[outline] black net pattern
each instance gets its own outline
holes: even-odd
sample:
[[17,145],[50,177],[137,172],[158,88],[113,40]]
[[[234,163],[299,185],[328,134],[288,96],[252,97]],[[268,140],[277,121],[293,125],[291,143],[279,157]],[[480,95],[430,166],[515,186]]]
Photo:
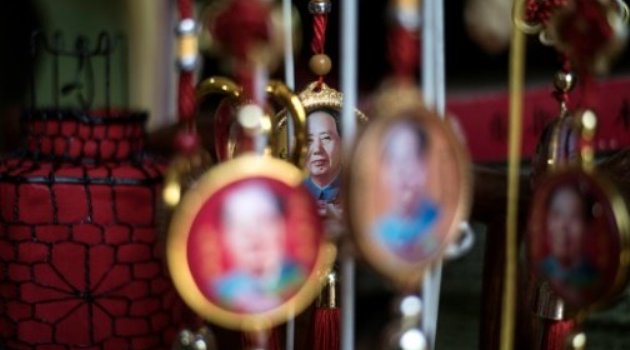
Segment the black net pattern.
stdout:
[[158,234],[156,226],[160,189],[165,163],[143,152],[145,114],[107,108],[101,111],[54,108],[49,110],[31,110],[24,115],[23,122],[26,134],[24,147],[0,160],[0,348],[50,350],[88,349],[109,350],[140,349],[170,349],[176,333],[183,321],[184,307],[170,281],[164,262],[164,245]]

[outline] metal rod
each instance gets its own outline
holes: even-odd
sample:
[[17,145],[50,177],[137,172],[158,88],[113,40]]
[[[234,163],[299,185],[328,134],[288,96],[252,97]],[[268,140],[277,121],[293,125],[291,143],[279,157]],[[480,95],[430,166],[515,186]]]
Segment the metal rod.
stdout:
[[[429,108],[434,108],[440,117],[444,118],[446,106],[445,75],[444,15],[444,5],[443,0],[423,1],[422,16],[423,20],[422,37],[422,88],[425,105]],[[422,286],[422,292],[425,306],[422,318],[422,327],[431,348],[435,348],[436,344],[437,324],[438,319],[443,261],[436,261],[425,274]]]
[[444,0],[435,0],[434,11],[434,17],[435,53],[435,82],[436,86],[435,93],[435,105],[436,111],[440,117],[445,118],[446,106],[446,96],[445,51],[445,43],[444,32],[445,28],[444,21]]
[[[344,101],[342,109],[342,125],[344,133],[343,144],[345,153],[349,154],[353,144],[356,132],[356,119],[354,110],[357,103],[357,30],[358,0],[343,0],[341,6],[341,29],[342,35],[340,43],[341,61],[341,85],[344,96]],[[341,264],[342,282],[341,346],[341,350],[354,350],[355,314],[354,306],[355,298],[355,260],[347,246],[342,251]],[[344,244],[350,244],[347,240]]]
[[[282,0],[282,10],[284,26],[284,64],[285,82],[288,88],[295,91],[295,78],[294,67],[292,21],[292,5],[291,0]],[[295,342],[295,322],[293,310],[291,310],[291,313],[286,325],[286,335],[285,350],[294,350]],[[288,135],[293,135],[294,124],[293,119],[288,117],[287,120],[287,136],[290,140],[292,138]],[[290,150],[290,145],[288,145]]]
[[342,34],[341,47],[341,83],[344,101],[342,111],[342,123],[344,135],[343,140],[344,149],[346,153],[350,151],[354,142],[356,131],[356,122],[355,109],[357,102],[357,32],[358,0],[343,0],[341,11]]
[[435,50],[434,39],[434,24],[433,9],[434,1],[430,0],[422,1],[421,12],[422,24],[421,28],[422,32],[421,49],[422,54],[421,59],[421,73],[422,91],[424,102],[428,108],[433,108],[435,105],[435,90],[436,86],[435,81],[436,77],[435,72],[434,54]]
[[284,63],[285,83],[290,90],[295,90],[295,72],[294,67],[293,44],[292,22],[293,24],[292,15],[292,5],[291,0],[283,0],[282,4],[282,8],[284,27]]
[[[292,30],[293,26],[292,11],[292,4],[291,0],[283,0],[282,6],[284,26],[284,55],[285,81],[288,88],[292,90],[296,90],[293,48],[293,34]],[[295,126],[292,118],[287,115],[287,133],[286,137],[287,151],[287,155],[292,153],[295,148],[295,139],[290,135],[294,135],[294,130]],[[287,344],[290,333],[288,328],[292,325],[287,324]],[[292,348],[287,348],[287,350],[292,350]],[[292,320],[288,322],[293,322]]]
[[341,327],[341,350],[354,350],[354,340],[355,322],[354,318],[355,294],[354,288],[355,280],[355,261],[353,256],[347,250],[341,259],[342,285],[341,287],[342,291],[342,299],[341,304],[342,308],[341,313],[342,320]]
[[[506,228],[506,261],[505,265],[501,319],[500,350],[512,350],[514,342],[517,270],[517,243],[518,197],[522,134],[523,92],[525,63],[525,35],[518,27],[513,25],[510,51],[509,82],[509,129],[507,209]],[[513,9],[514,22],[519,21],[524,17],[525,8],[523,0],[516,0]]]

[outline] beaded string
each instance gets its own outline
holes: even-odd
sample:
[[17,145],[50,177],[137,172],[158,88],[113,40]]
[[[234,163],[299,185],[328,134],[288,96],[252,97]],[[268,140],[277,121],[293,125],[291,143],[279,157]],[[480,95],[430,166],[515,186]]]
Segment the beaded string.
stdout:
[[176,32],[178,39],[177,66],[180,72],[178,86],[178,117],[181,128],[176,137],[175,142],[175,147],[180,153],[187,154],[194,153],[200,146],[199,136],[196,131],[196,125],[194,121],[196,110],[194,71],[197,65],[198,59],[198,45],[197,30],[198,26],[193,16],[193,7],[192,0],[178,0],[177,5],[180,16],[180,20],[176,28]]
[[320,90],[323,86],[325,77],[330,71],[332,66],[331,59],[325,53],[326,32],[329,14],[332,6],[330,0],[310,0],[309,5],[309,11],[313,16],[313,36],[311,44],[311,48],[313,55],[309,62],[309,67],[314,74],[318,76],[318,83],[315,90]]
[[525,17],[528,22],[532,22],[546,24],[552,16],[554,11],[566,5],[569,0],[528,0],[526,6],[526,12]]
[[392,1],[390,8],[392,24],[391,24],[388,35],[388,59],[394,77],[398,79],[414,79],[420,59],[420,50],[418,30],[420,23],[419,15],[414,11],[418,10],[416,6],[406,6],[400,1]]

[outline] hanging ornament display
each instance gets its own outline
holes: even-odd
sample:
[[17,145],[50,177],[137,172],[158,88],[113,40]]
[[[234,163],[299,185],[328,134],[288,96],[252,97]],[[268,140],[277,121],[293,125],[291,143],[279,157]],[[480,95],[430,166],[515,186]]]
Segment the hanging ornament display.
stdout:
[[[324,230],[328,239],[333,241],[341,236],[343,228],[343,212],[341,206],[341,194],[343,167],[341,113],[343,102],[343,94],[328,86],[325,81],[332,68],[332,61],[325,51],[328,17],[332,8],[331,0],[310,0],[308,8],[313,20],[313,37],[311,43],[312,56],[309,61],[309,68],[318,78],[298,94],[307,114],[307,151],[303,166],[307,176],[304,182],[309,191],[317,201],[320,215],[327,221]],[[325,285],[314,310],[311,331],[314,350],[333,350],[339,348],[340,312],[335,290],[339,281],[336,271],[331,271],[325,280]],[[277,127],[278,140],[287,141],[279,146],[279,157],[285,157],[295,142],[288,136],[290,128],[285,112]],[[367,119],[363,113],[356,109],[356,119],[363,124]]]
[[[369,110],[370,120],[360,134],[348,163],[345,202],[345,212],[359,253],[374,269],[393,283],[398,291],[404,296],[401,300],[416,299],[424,274],[431,265],[443,257],[448,246],[456,241],[460,233],[460,224],[466,220],[470,206],[472,179],[469,159],[465,149],[453,130],[449,121],[445,121],[422,104],[422,95],[416,85],[420,46],[418,38],[420,23],[418,1],[392,1],[388,10],[391,20],[387,53],[392,72],[391,78],[386,81],[372,99],[372,104]],[[433,313],[426,308],[414,308],[410,311],[401,306],[400,320],[393,323],[386,335],[388,347],[408,348],[418,345],[433,347],[433,338],[426,338],[420,324],[425,312]],[[427,295],[428,304],[434,301]]]
[[419,286],[424,269],[433,261],[440,258],[449,243],[454,242],[460,232],[460,222],[465,219],[469,208],[470,176],[466,153],[450,128],[434,114],[424,109],[412,108],[393,115],[383,116],[370,122],[358,142],[349,169],[347,213],[359,248],[365,258],[380,272],[406,289],[415,289]]
[[[581,124],[581,151],[584,162],[582,166],[568,166],[552,172],[537,188],[533,200],[534,205],[530,219],[529,253],[532,271],[546,282],[553,292],[562,299],[564,313],[570,310],[577,314],[576,322],[581,322],[588,312],[605,306],[620,293],[627,283],[628,264],[625,258],[629,251],[628,235],[630,231],[626,203],[615,184],[593,166],[592,162],[593,150],[589,144],[595,130],[596,120],[595,114],[589,110],[576,111],[575,117]],[[564,342],[555,338],[547,340],[559,344]]]
[[402,290],[413,291],[419,287],[424,270],[431,262],[441,258],[448,244],[458,238],[460,223],[467,217],[470,204],[471,174],[467,153],[448,123],[441,120],[435,113],[428,110],[421,104],[421,95],[413,83],[418,60],[418,46],[417,34],[419,23],[417,5],[394,1],[390,9],[394,19],[389,42],[390,63],[394,74],[374,99],[373,116],[360,136],[348,166],[347,215],[358,247],[364,258],[379,272],[397,284]]
[[[546,146],[541,146],[541,157],[546,157],[546,165],[539,161],[534,180],[535,190],[529,226],[528,249],[532,272],[540,281],[535,306],[537,315],[543,319],[539,345],[543,349],[583,348],[586,337],[580,330],[580,325],[589,312],[607,305],[627,284],[627,264],[629,224],[626,203],[617,186],[594,165],[595,147],[593,140],[598,120],[593,109],[594,73],[604,71],[625,35],[617,22],[623,22],[623,2],[599,2],[565,1],[553,10],[530,7],[530,17],[537,17],[545,29],[541,38],[554,46],[565,58],[564,68],[556,77],[556,96],[561,106],[561,115],[551,126]],[[573,111],[567,108],[568,93],[574,84],[575,76],[569,70],[569,60],[576,69],[581,87],[581,108]]]
[[[555,89],[553,95],[559,104],[559,116],[547,126],[541,138],[536,156],[534,160],[531,178],[533,188],[537,188],[543,180],[550,172],[570,166],[580,164],[580,129],[568,108],[569,94],[575,84],[575,77],[570,71],[568,61],[565,57],[564,68],[555,75],[554,83]],[[565,339],[573,329],[575,324],[572,313],[565,305],[564,301],[555,293],[547,281],[533,282],[537,285],[533,299],[534,305],[534,313],[540,320],[537,325],[537,336],[536,343],[537,348],[549,350],[563,350]]]
[[[309,62],[310,69],[318,78],[299,93],[299,98],[307,113],[308,147],[304,167],[308,174],[305,183],[318,202],[322,215],[330,214],[335,217],[341,217],[340,191],[342,180],[343,169],[342,150],[342,132],[340,116],[343,103],[343,94],[327,85],[325,79],[332,67],[331,58],[325,54],[326,33],[328,18],[332,5],[330,0],[310,0],[309,5],[309,11],[313,17],[313,38],[311,44],[313,55]],[[283,116],[278,124],[279,141],[287,140],[288,142],[279,145],[279,157],[284,158],[294,142],[288,136],[287,118]],[[361,124],[366,124],[367,118],[361,111],[356,110],[357,121]]]
[[[303,164],[305,155],[306,115],[298,97],[282,83],[268,80],[269,59],[275,55],[266,44],[269,39],[268,8],[264,2],[232,0],[210,21],[213,35],[232,59],[235,70],[235,80],[222,77],[212,77],[202,82],[197,89],[197,102],[213,96],[223,97],[223,101],[215,117],[215,133],[220,164],[206,171],[194,181],[194,189],[186,192],[173,212],[167,242],[168,261],[177,289],[191,308],[206,320],[224,327],[244,331],[243,346],[247,348],[278,348],[276,332],[271,329],[300,312],[314,300],[335,257],[335,247],[325,241],[316,203],[303,183],[303,173],[295,165]],[[277,152],[278,137],[272,131],[278,122],[273,106],[284,107],[293,120],[295,147],[287,157],[291,162],[271,158],[271,154]]]
[[212,164],[212,156],[202,147],[196,125],[197,104],[194,76],[199,61],[198,44],[198,37],[199,27],[194,17],[192,0],[181,0],[177,2],[180,20],[176,28],[177,42],[177,65],[179,72],[177,103],[179,124],[179,130],[176,135],[174,147],[177,152],[166,171],[164,188],[162,192],[162,200],[166,207],[171,210],[178,206],[183,193],[194,183],[196,178]]

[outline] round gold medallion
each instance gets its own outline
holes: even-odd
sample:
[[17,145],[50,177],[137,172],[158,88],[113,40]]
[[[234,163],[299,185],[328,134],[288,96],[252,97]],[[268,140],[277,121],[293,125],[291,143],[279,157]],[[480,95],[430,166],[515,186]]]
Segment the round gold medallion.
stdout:
[[210,170],[199,179],[182,200],[173,215],[167,242],[168,265],[175,285],[185,302],[199,315],[224,327],[249,331],[263,330],[283,322],[309,305],[319,293],[323,278],[330,269],[336,253],[334,246],[324,240],[316,204],[302,182],[302,172],[294,166],[282,160],[252,155],[243,155]]
[[535,191],[530,221],[528,250],[532,271],[549,283],[551,288],[568,304],[577,310],[595,309],[611,301],[626,285],[628,278],[630,223],[626,202],[613,183],[601,174],[574,166],[551,173]]

